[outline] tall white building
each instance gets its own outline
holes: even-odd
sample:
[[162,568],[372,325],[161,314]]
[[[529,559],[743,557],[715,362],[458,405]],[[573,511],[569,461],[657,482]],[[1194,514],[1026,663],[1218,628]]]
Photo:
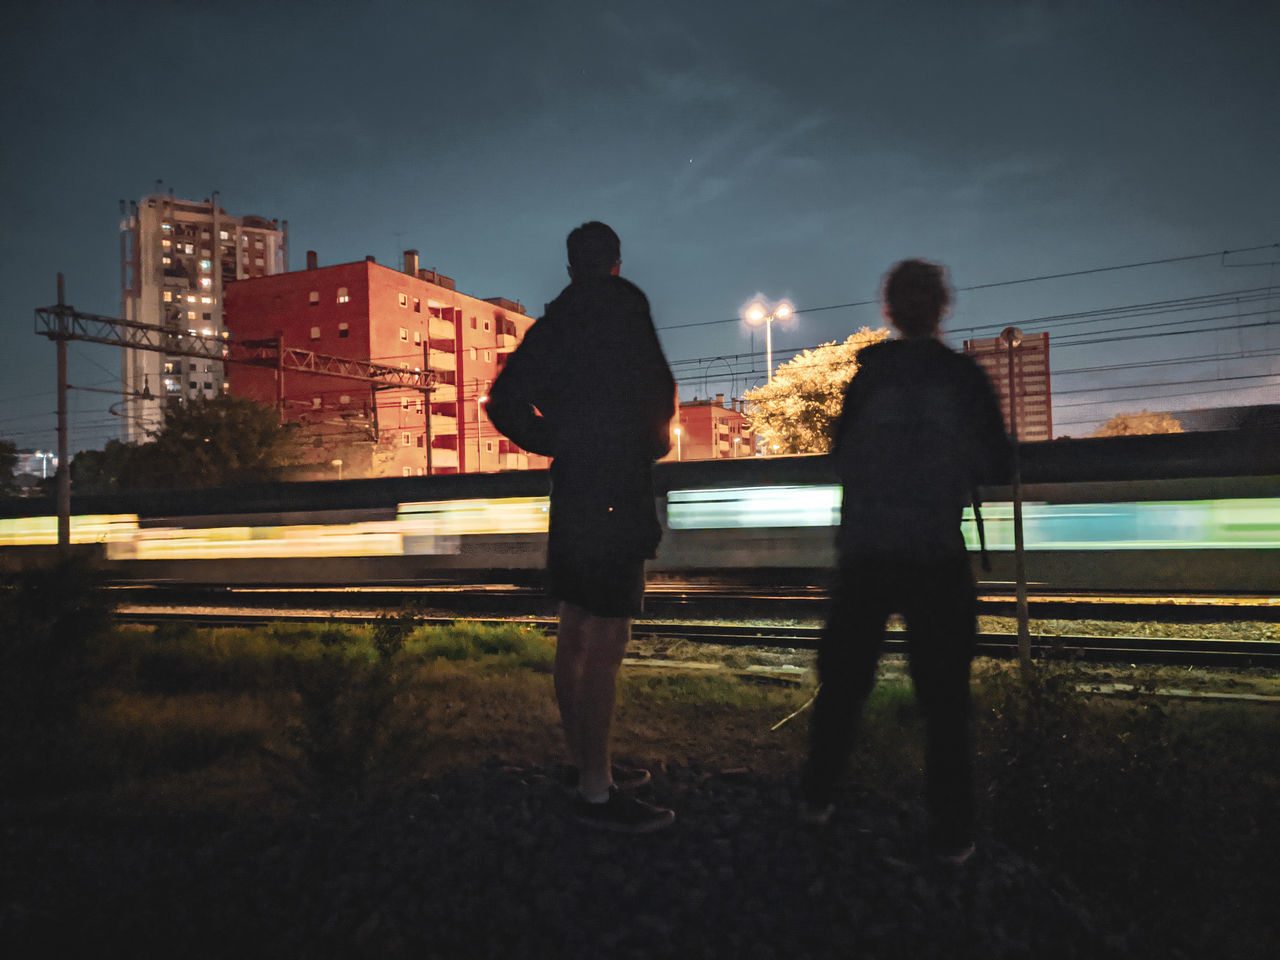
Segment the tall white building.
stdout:
[[[219,207],[216,191],[210,200],[195,202],[157,193],[122,209],[121,238],[121,318],[184,333],[225,337],[223,306],[224,286],[236,280],[288,272],[288,223],[254,216],[231,217]],[[222,363],[125,348],[122,358],[123,440],[141,443],[160,423],[167,398],[213,397],[228,391]]]

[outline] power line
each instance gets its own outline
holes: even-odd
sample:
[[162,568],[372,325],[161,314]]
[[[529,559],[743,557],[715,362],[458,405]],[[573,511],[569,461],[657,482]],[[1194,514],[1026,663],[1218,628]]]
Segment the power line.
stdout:
[[[1176,257],[1172,257],[1051,274],[1047,274],[1010,280],[992,282],[956,288],[958,292],[965,292],[1104,273],[1150,266],[1161,265],[1219,257],[1225,262],[1226,256],[1280,248],[1280,243],[1257,246]],[[830,310],[879,304],[878,298],[831,305],[794,309],[794,314],[822,312]],[[742,323],[740,316],[723,320],[706,321],[657,327],[658,331],[685,329],[729,323]]]

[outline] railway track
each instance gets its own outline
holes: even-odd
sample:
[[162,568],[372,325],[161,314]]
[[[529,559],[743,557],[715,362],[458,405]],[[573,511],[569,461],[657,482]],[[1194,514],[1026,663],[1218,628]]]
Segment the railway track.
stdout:
[[[349,587],[194,587],[183,585],[117,585],[113,591],[121,603],[159,603],[188,606],[207,605],[281,609],[355,606],[388,610],[420,609],[427,611],[438,609],[470,617],[487,615],[508,617],[553,609],[538,586],[439,583]],[[1152,621],[1187,623],[1241,620],[1280,623],[1280,598],[1272,596],[1148,596],[1117,593],[1105,596],[1033,592],[1028,600],[1032,618],[1046,620]],[[792,619],[823,619],[826,602],[826,588],[807,586],[774,587],[659,581],[648,584],[645,603],[650,616],[667,618]],[[1010,592],[983,588],[979,596],[979,614],[997,616],[1016,616],[1016,602]]]
[[[1203,638],[1164,638],[1140,636],[1076,636],[1032,635],[1031,644],[1033,657],[1106,662],[1173,664],[1193,666],[1280,667],[1280,641]],[[792,649],[816,649],[821,631],[820,626],[787,624],[699,623],[645,619],[634,622],[633,633],[637,638],[665,641],[681,640],[729,646]],[[145,607],[124,605],[116,611],[121,622],[142,624],[185,623],[207,627],[255,626],[272,622],[369,624],[388,614],[386,610],[357,611],[254,609],[195,610],[178,607]],[[478,617],[414,615],[414,620],[425,625],[446,625],[465,618],[468,622],[499,625],[523,624],[554,634],[557,622],[551,617]],[[978,655],[996,658],[1011,658],[1017,656],[1017,638],[1014,634],[984,633],[978,636]],[[886,637],[886,652],[906,652],[905,634],[890,629]]]

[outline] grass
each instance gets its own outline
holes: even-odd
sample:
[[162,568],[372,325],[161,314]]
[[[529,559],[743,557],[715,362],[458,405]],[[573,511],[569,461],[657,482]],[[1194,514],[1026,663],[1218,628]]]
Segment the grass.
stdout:
[[[288,810],[302,797],[318,795],[340,800],[496,757],[515,764],[549,764],[561,758],[550,673],[555,642],[529,627],[424,627],[390,616],[370,627],[306,626],[209,630],[106,627],[87,632],[78,664],[54,663],[83,679],[77,722],[37,736],[30,727],[9,732],[4,744],[5,805],[13,816],[73,821],[113,810],[124,816]],[[1214,675],[1184,669],[1042,664],[1024,676],[1014,664],[979,661],[974,672],[977,766],[984,820],[993,836],[1077,884],[1097,904],[1126,903],[1154,951],[1221,952],[1245,956],[1268,936],[1268,905],[1280,898],[1280,836],[1273,819],[1280,802],[1280,706],[1196,701],[1152,697],[1154,687],[1276,690],[1275,677],[1258,672]],[[633,665],[623,672],[615,731],[618,755],[643,762],[751,769],[761,775],[791,778],[804,755],[807,715],[772,728],[811,698],[814,682],[768,683],[744,675],[745,668],[813,658],[776,651],[723,651],[679,643],[650,645],[637,653],[669,660],[690,659],[689,670]],[[868,707],[853,763],[859,788],[894,802],[920,803],[923,724],[901,661],[887,659]],[[1138,692],[1126,697],[1097,697],[1081,689],[1098,682],[1131,684]]]

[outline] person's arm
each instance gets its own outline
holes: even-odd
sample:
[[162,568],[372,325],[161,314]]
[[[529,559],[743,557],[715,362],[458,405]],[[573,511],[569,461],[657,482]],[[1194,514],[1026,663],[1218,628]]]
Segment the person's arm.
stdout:
[[531,327],[518,347],[510,356],[503,370],[491,386],[485,406],[488,417],[500,432],[526,451],[543,456],[554,457],[558,454],[553,427],[538,409],[540,397],[551,374],[547,366],[545,320],[540,320]]
[[1013,447],[1004,425],[1004,420],[998,400],[988,378],[981,368],[974,364],[974,413],[978,448],[978,483],[985,485],[1002,484],[1010,479],[1013,467]]

